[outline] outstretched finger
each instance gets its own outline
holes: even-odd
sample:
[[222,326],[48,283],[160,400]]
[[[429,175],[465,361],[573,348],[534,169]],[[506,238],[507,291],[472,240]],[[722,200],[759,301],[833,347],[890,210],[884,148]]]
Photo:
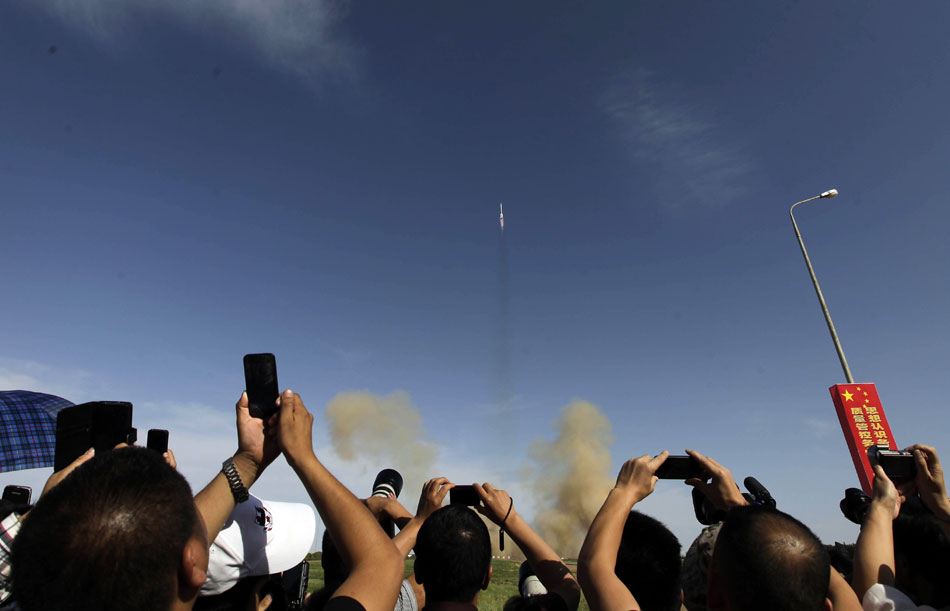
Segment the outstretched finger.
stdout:
[[651,459],[649,464],[651,471],[655,473],[658,467],[665,462],[669,455],[668,451],[665,450]]
[[927,458],[922,450],[918,448],[914,448],[912,451],[916,465],[918,474],[924,474],[929,480],[933,477],[928,463]]

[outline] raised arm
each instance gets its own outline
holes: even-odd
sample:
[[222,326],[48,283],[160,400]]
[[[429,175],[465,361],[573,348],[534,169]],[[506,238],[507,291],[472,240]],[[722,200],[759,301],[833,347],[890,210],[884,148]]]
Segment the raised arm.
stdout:
[[[238,448],[231,459],[244,487],[248,490],[267,467],[280,453],[273,430],[275,418],[267,425],[260,419],[250,417],[247,394],[243,392],[235,407]],[[227,478],[223,472],[218,472],[211,482],[195,496],[195,503],[207,529],[209,543],[213,541],[234,509],[236,502]],[[271,434],[265,434],[265,430],[269,430]]]
[[355,599],[370,611],[391,611],[397,598],[404,566],[402,557],[365,505],[338,481],[315,456],[312,445],[312,429],[313,417],[307,410],[299,396],[290,391],[286,391],[281,395],[278,425],[278,440],[287,461],[301,479],[340,553],[350,570],[348,577],[331,598],[345,596]]
[[517,511],[510,496],[503,490],[496,489],[489,483],[473,485],[483,504],[476,509],[506,531],[525,555],[526,559],[538,578],[548,591],[558,594],[571,610],[577,609],[580,598],[580,588],[575,578],[556,552],[533,530]]
[[863,599],[868,589],[876,583],[893,586],[895,582],[895,566],[893,532],[893,521],[899,514],[901,501],[897,490],[880,465],[874,464],[873,498],[856,543],[852,581],[852,586],[859,599]]
[[646,455],[625,462],[618,475],[615,487],[609,492],[606,500],[591,525],[578,558],[578,578],[588,603],[593,610],[638,609],[639,604],[615,572],[617,557],[621,542],[624,525],[633,506],[651,494],[658,479],[655,475],[656,470],[667,458],[669,452],[665,451],[653,458]]
[[862,611],[862,606],[852,587],[847,582],[844,578],[835,568],[830,567],[830,576],[828,598],[832,604],[833,611]]

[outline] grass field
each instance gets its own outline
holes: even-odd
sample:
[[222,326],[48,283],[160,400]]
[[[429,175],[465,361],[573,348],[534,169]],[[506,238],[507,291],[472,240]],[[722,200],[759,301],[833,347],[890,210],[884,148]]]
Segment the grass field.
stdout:
[[[501,610],[506,600],[513,595],[517,594],[519,562],[504,560],[492,560],[493,574],[488,590],[479,593],[479,609],[483,611],[490,611]],[[308,592],[318,590],[323,584],[323,573],[317,553],[308,557],[310,566]],[[412,571],[413,559],[407,557],[405,575],[408,576]],[[582,598],[579,609],[583,611],[589,611],[588,605]]]

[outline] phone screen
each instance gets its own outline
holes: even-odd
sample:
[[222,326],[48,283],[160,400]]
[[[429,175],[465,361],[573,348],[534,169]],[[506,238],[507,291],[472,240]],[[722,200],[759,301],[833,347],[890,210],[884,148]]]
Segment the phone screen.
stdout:
[[157,429],[149,429],[147,436],[147,448],[155,451],[163,455],[168,449],[168,443],[169,433],[167,430]]
[[670,455],[658,469],[655,475],[660,479],[670,479],[683,480],[702,477],[704,474],[702,466],[690,456]]
[[58,412],[56,427],[56,443],[54,457],[54,471],[58,471],[67,466],[91,447],[95,447],[96,454],[112,450],[118,443],[129,443],[132,430],[132,404],[127,402],[101,401],[86,403],[65,408]]
[[458,485],[449,490],[450,505],[459,505],[474,506],[479,504],[480,500],[477,492],[473,485]]
[[244,364],[246,387],[249,404],[249,410],[252,417],[266,419],[278,411],[276,401],[279,395],[279,389],[276,370],[276,360],[274,355],[270,353],[250,354],[244,356]]
[[7,485],[4,489],[2,495],[2,500],[17,504],[28,505],[31,500],[31,488],[27,486],[11,485]]

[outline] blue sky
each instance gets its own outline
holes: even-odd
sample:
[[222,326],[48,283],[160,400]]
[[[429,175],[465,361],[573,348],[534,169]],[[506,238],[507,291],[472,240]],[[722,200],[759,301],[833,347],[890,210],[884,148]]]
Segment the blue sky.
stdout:
[[[613,425],[610,477],[627,457],[691,447],[715,456],[740,478],[756,474],[780,503],[828,540],[853,540],[857,529],[838,514],[837,501],[856,480],[826,388],[843,379],[787,217],[789,204],[834,187],[841,196],[798,207],[797,217],[857,381],[876,382],[897,441],[950,448],[941,390],[948,349],[946,161],[950,158],[947,6],[933,1],[900,7],[862,2],[771,4],[729,9],[706,3],[444,3],[413,6],[253,0],[212,0],[200,9],[142,0],[93,0],[82,4],[9,2],[0,7],[0,116],[2,322],[0,326],[0,386],[58,393],[74,401],[121,398],[135,403],[137,425],[166,427],[192,486],[201,487],[231,448],[231,406],[243,387],[242,354],[275,351],[281,383],[300,392],[317,418],[317,452],[359,493],[386,456],[346,462],[331,450],[323,409],[340,391],[407,392],[427,440],[439,448],[431,476],[497,481],[531,506],[532,489],[521,474],[531,440],[551,437],[560,409],[576,398],[594,403]],[[643,509],[665,519],[686,544],[696,532],[685,486],[663,481]],[[260,482],[260,495],[299,501],[306,495],[283,465]],[[506,210],[507,295],[502,295],[497,203]],[[46,472],[1,475],[2,483],[43,482]]]

